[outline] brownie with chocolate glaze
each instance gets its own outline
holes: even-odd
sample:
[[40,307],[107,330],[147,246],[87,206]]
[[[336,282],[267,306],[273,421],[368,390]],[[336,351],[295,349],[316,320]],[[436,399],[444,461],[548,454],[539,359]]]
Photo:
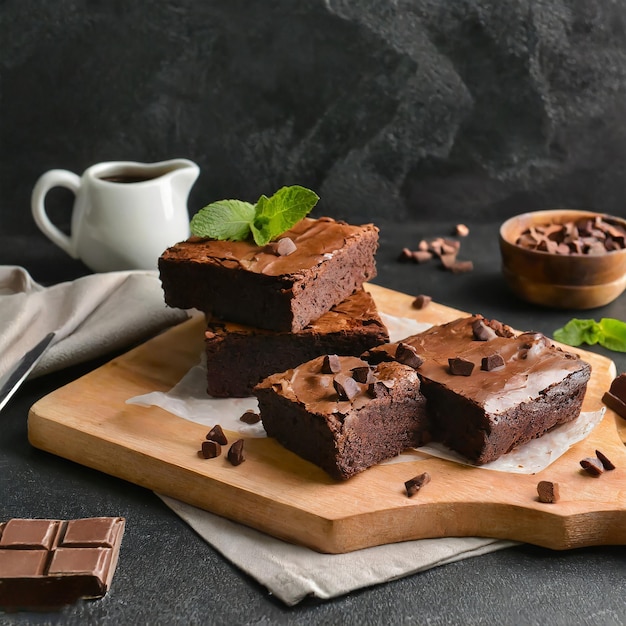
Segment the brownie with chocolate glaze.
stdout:
[[412,367],[396,362],[384,362],[372,367],[361,358],[346,356],[330,357],[325,354],[287,371],[271,375],[256,386],[254,392],[258,399],[262,423],[269,437],[273,437],[287,449],[320,467],[336,480],[344,480],[411,447],[422,445],[428,429],[428,418],[418,376]]
[[410,347],[422,362],[416,370],[421,381],[422,392],[427,399],[432,421],[432,437],[443,442],[478,465],[490,462],[520,445],[541,436],[554,427],[575,419],[580,412],[591,370],[590,365],[578,357],[555,346],[543,334],[531,332],[516,333],[509,327],[477,315],[436,326],[402,341],[373,348],[363,357],[371,363],[405,359]]
[[253,387],[268,375],[291,368],[324,354],[352,355],[356,356],[373,347],[389,340],[388,332],[378,313],[375,303],[370,294],[361,289],[301,330],[293,333],[265,330],[228,322],[209,320],[205,334],[205,343],[207,370],[207,392],[214,397],[240,397],[251,396]]
[[378,229],[372,224],[354,226],[328,218],[305,218],[280,237],[292,241],[295,246],[282,255],[277,245],[259,247],[252,241],[224,241],[194,238],[178,243],[164,251],[159,260],[160,277],[166,302],[170,307],[198,309],[217,318],[268,330],[297,332],[341,302],[376,275],[374,256],[378,246]]

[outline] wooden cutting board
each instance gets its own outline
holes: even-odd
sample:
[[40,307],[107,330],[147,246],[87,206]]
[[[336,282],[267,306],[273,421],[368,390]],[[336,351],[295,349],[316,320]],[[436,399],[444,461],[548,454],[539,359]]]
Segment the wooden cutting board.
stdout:
[[[292,454],[270,438],[250,438],[245,441],[246,461],[235,468],[224,456],[206,461],[196,455],[208,428],[157,409],[124,404],[127,399],[151,391],[170,389],[198,359],[203,347],[203,322],[198,317],[171,329],[38,401],[30,410],[28,426],[30,443],[38,448],[148,488],[281,538],[322,552],[337,553],[406,540],[451,536],[485,536],[527,542],[555,549],[600,545],[626,544],[626,446],[626,421],[608,410],[599,427],[549,467],[535,475],[510,474],[466,466],[435,458],[376,466],[342,483],[333,482],[322,470]],[[466,313],[433,303],[419,312],[411,307],[413,297],[373,285],[368,286],[382,312],[436,324],[451,320]],[[602,396],[615,375],[613,362],[601,356],[578,350],[593,368],[583,410],[599,410]],[[594,455],[597,448],[618,466],[595,479],[581,470],[579,460]],[[537,483],[542,479],[560,483],[560,501],[554,505],[538,502]],[[412,498],[407,497],[403,482],[426,470],[432,477],[431,482]],[[227,432],[230,442],[242,435]]]

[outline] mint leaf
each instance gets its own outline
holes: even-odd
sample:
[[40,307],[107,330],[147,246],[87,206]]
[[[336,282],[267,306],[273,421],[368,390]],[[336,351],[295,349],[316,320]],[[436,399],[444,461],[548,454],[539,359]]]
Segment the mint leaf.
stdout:
[[563,327],[554,331],[553,338],[562,343],[573,346],[578,346],[584,343],[592,345],[598,342],[598,332],[597,323],[593,320],[588,320],[572,319]]
[[295,185],[279,189],[271,198],[263,195],[257,200],[255,218],[250,226],[256,245],[263,246],[291,228],[308,214],[319,200],[319,196],[314,192],[301,186]]
[[599,323],[602,333],[599,343],[604,347],[613,351],[626,352],[626,323],[617,319],[607,318],[602,318]]
[[565,326],[554,331],[553,335],[555,340],[568,345],[574,346],[578,346],[584,343],[591,345],[598,343],[604,347],[610,350],[622,352],[626,352],[626,323],[616,319],[608,318],[602,318],[599,323],[594,320],[588,320],[572,319]]
[[246,239],[250,233],[250,227],[255,215],[255,206],[247,202],[236,200],[222,200],[203,207],[193,216],[190,225],[190,230],[192,235],[222,240],[240,241]]

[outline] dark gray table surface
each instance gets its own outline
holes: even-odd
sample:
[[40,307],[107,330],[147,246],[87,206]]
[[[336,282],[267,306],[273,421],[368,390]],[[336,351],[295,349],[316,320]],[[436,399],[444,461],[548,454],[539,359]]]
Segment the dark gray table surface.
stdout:
[[[596,547],[557,552],[527,544],[451,564],[326,601],[308,599],[293,608],[286,607],[197,536],[150,491],[32,448],[27,441],[27,413],[34,401],[110,359],[115,354],[27,382],[0,415],[0,507],[2,520],[14,517],[48,517],[66,519],[85,516],[120,515],[128,519],[120,561],[109,594],[102,600],[78,603],[57,613],[0,613],[0,624],[410,624],[564,624],[626,625],[626,546]],[[423,265],[398,263],[397,258],[402,247],[415,247],[420,238],[449,234],[453,223],[405,224],[382,223],[376,283],[411,294],[427,293],[440,303],[499,319],[519,329],[540,331],[550,334],[572,317],[613,317],[626,320],[626,294],[604,308],[585,312],[549,310],[525,304],[510,294],[501,276],[497,237],[498,225],[469,223],[471,234],[462,241],[460,258],[473,260],[475,268],[470,274],[453,275],[443,271],[434,263]],[[88,273],[81,263],[71,260],[41,237],[0,237],[0,264],[24,265],[38,282],[49,285]],[[626,371],[626,355],[591,348],[615,360],[618,372]]]

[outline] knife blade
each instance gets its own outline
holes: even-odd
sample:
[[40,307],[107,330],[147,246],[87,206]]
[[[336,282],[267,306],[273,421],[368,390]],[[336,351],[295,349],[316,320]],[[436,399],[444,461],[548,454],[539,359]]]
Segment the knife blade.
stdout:
[[15,366],[0,379],[0,411],[4,407],[17,390],[26,379],[46,351],[55,335],[55,332],[50,332],[33,348],[27,352],[15,365]]

